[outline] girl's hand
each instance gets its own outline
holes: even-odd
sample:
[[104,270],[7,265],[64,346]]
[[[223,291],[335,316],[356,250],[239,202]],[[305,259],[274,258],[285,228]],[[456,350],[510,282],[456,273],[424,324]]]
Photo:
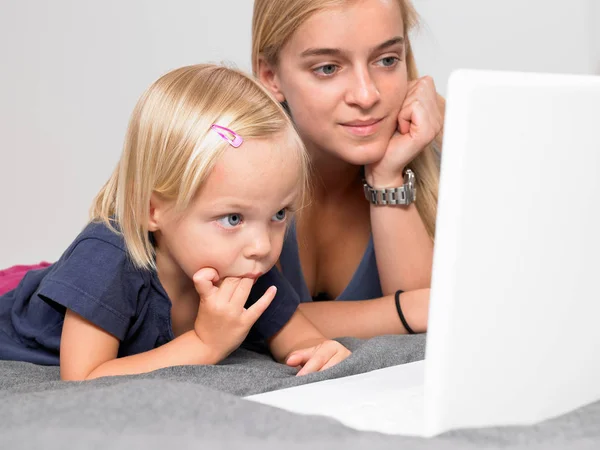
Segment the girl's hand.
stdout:
[[215,351],[220,360],[224,358],[237,348],[244,340],[252,326],[266,309],[274,298],[276,293],[276,286],[271,286],[259,300],[247,309],[244,307],[252,287],[254,280],[249,278],[225,278],[217,288],[216,284],[219,280],[219,276],[216,270],[212,268],[205,268],[197,271],[193,278],[196,290],[200,297],[198,312],[194,328],[196,333],[202,342]]
[[379,161],[365,167],[365,173],[367,181],[370,185],[377,187],[395,187],[403,184],[403,172],[408,163],[414,159],[436,136],[440,132],[443,125],[443,115],[438,104],[438,98],[434,83],[431,77],[426,76],[409,82],[409,89],[398,116],[398,128],[390,140],[384,157]]
[[294,351],[290,354],[286,360],[286,364],[293,367],[302,366],[301,370],[295,376],[301,376],[310,373],[327,369],[346,359],[352,353],[348,349],[338,342],[331,340],[323,340],[322,342],[314,346]]

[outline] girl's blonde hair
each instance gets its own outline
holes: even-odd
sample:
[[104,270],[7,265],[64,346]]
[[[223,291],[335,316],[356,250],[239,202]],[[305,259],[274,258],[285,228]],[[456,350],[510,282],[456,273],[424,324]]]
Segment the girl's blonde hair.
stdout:
[[[329,8],[342,6],[354,0],[255,0],[254,5],[252,27],[252,62],[253,72],[257,74],[260,57],[270,65],[276,68],[281,50],[297,29],[315,13]],[[409,165],[416,175],[418,192],[416,205],[431,238],[435,235],[439,177],[439,152],[441,148],[441,132],[434,142],[421,152]],[[418,25],[419,17],[409,0],[397,0],[401,10],[405,35],[405,50],[408,75],[409,81],[419,78],[408,34],[412,29]]]
[[92,220],[105,222],[111,229],[122,233],[130,256],[135,265],[141,268],[154,268],[154,249],[149,235],[150,199],[153,192],[172,202],[177,210],[184,212],[229,144],[210,128],[213,123],[229,128],[245,139],[263,139],[281,135],[287,144],[283,150],[292,153],[291,162],[298,164],[304,197],[308,184],[308,158],[303,144],[286,112],[257,81],[237,70],[215,65],[202,64],[180,68],[166,74],[151,85],[141,97],[132,113],[120,161],[110,178],[94,200],[90,214]]

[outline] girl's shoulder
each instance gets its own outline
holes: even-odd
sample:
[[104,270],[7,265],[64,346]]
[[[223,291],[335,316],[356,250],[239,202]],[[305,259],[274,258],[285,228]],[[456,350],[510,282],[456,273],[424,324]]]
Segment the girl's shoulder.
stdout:
[[65,251],[54,265],[54,273],[58,272],[65,275],[71,274],[75,276],[79,273],[84,274],[89,279],[95,279],[102,284],[102,278],[108,280],[117,276],[135,284],[147,282],[153,277],[150,270],[136,267],[128,253],[124,238],[120,232],[118,226],[110,227],[102,221],[88,223]]
[[124,239],[117,224],[115,223],[110,227],[105,223],[101,221],[93,221],[88,223],[72,243],[69,248],[75,247],[85,240],[95,240],[103,242],[106,244],[121,250],[121,251],[126,252],[126,247]]
[[[24,292],[30,301],[55,308],[62,315],[65,309],[71,310],[120,339],[124,339],[132,322],[149,302],[162,301],[161,293],[154,288],[152,281],[153,274],[150,270],[137,268],[128,255],[123,237],[119,233],[101,222],[91,222],[81,232],[57,261],[31,285],[29,292]],[[56,321],[62,320],[57,316]]]
[[105,223],[101,221],[93,221],[88,223],[80,233],[63,253],[55,265],[60,265],[68,262],[72,264],[74,261],[78,266],[84,263],[90,266],[100,265],[103,268],[109,271],[112,269],[124,270],[146,277],[150,271],[137,268],[128,254],[126,243],[116,224],[110,227]]
[[[13,342],[49,349],[54,358],[43,363],[59,364],[57,358],[61,329],[66,309],[70,310],[116,337],[123,342],[132,340],[148,349],[152,348],[159,338],[164,341],[170,338],[163,324],[168,323],[170,302],[154,281],[154,272],[136,267],[129,257],[122,236],[104,224],[93,222],[86,226],[57,261],[42,270],[28,272],[14,291],[7,293],[0,314],[0,329],[4,314],[5,324],[9,319],[12,324],[10,328]],[[131,328],[137,330],[135,336],[130,333]],[[40,363],[39,359],[23,359]],[[143,339],[141,345],[136,339]]]

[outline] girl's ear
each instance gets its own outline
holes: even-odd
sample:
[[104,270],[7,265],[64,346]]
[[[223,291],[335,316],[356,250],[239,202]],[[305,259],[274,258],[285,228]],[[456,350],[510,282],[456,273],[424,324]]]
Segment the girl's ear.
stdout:
[[257,77],[266,88],[274,97],[279,103],[283,103],[286,99],[281,89],[279,77],[275,68],[270,64],[261,56],[258,63]]
[[148,231],[153,232],[160,230],[160,221],[164,208],[165,202],[161,199],[159,195],[153,192],[151,195],[150,202],[149,220],[148,227]]

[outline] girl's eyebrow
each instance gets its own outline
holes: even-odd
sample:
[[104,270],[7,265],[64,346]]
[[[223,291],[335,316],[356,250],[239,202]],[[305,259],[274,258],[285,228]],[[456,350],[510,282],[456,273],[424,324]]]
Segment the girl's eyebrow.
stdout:
[[[301,57],[320,56],[340,56],[345,52],[338,48],[308,48],[300,54]],[[397,44],[404,44],[404,36],[397,36],[390,39],[375,47],[371,52],[376,52],[384,50],[388,48]]]
[[238,210],[247,210],[252,208],[252,202],[249,202],[241,198],[238,198],[229,196],[227,197],[222,197],[211,200],[208,206],[213,209],[231,210],[233,211]]

